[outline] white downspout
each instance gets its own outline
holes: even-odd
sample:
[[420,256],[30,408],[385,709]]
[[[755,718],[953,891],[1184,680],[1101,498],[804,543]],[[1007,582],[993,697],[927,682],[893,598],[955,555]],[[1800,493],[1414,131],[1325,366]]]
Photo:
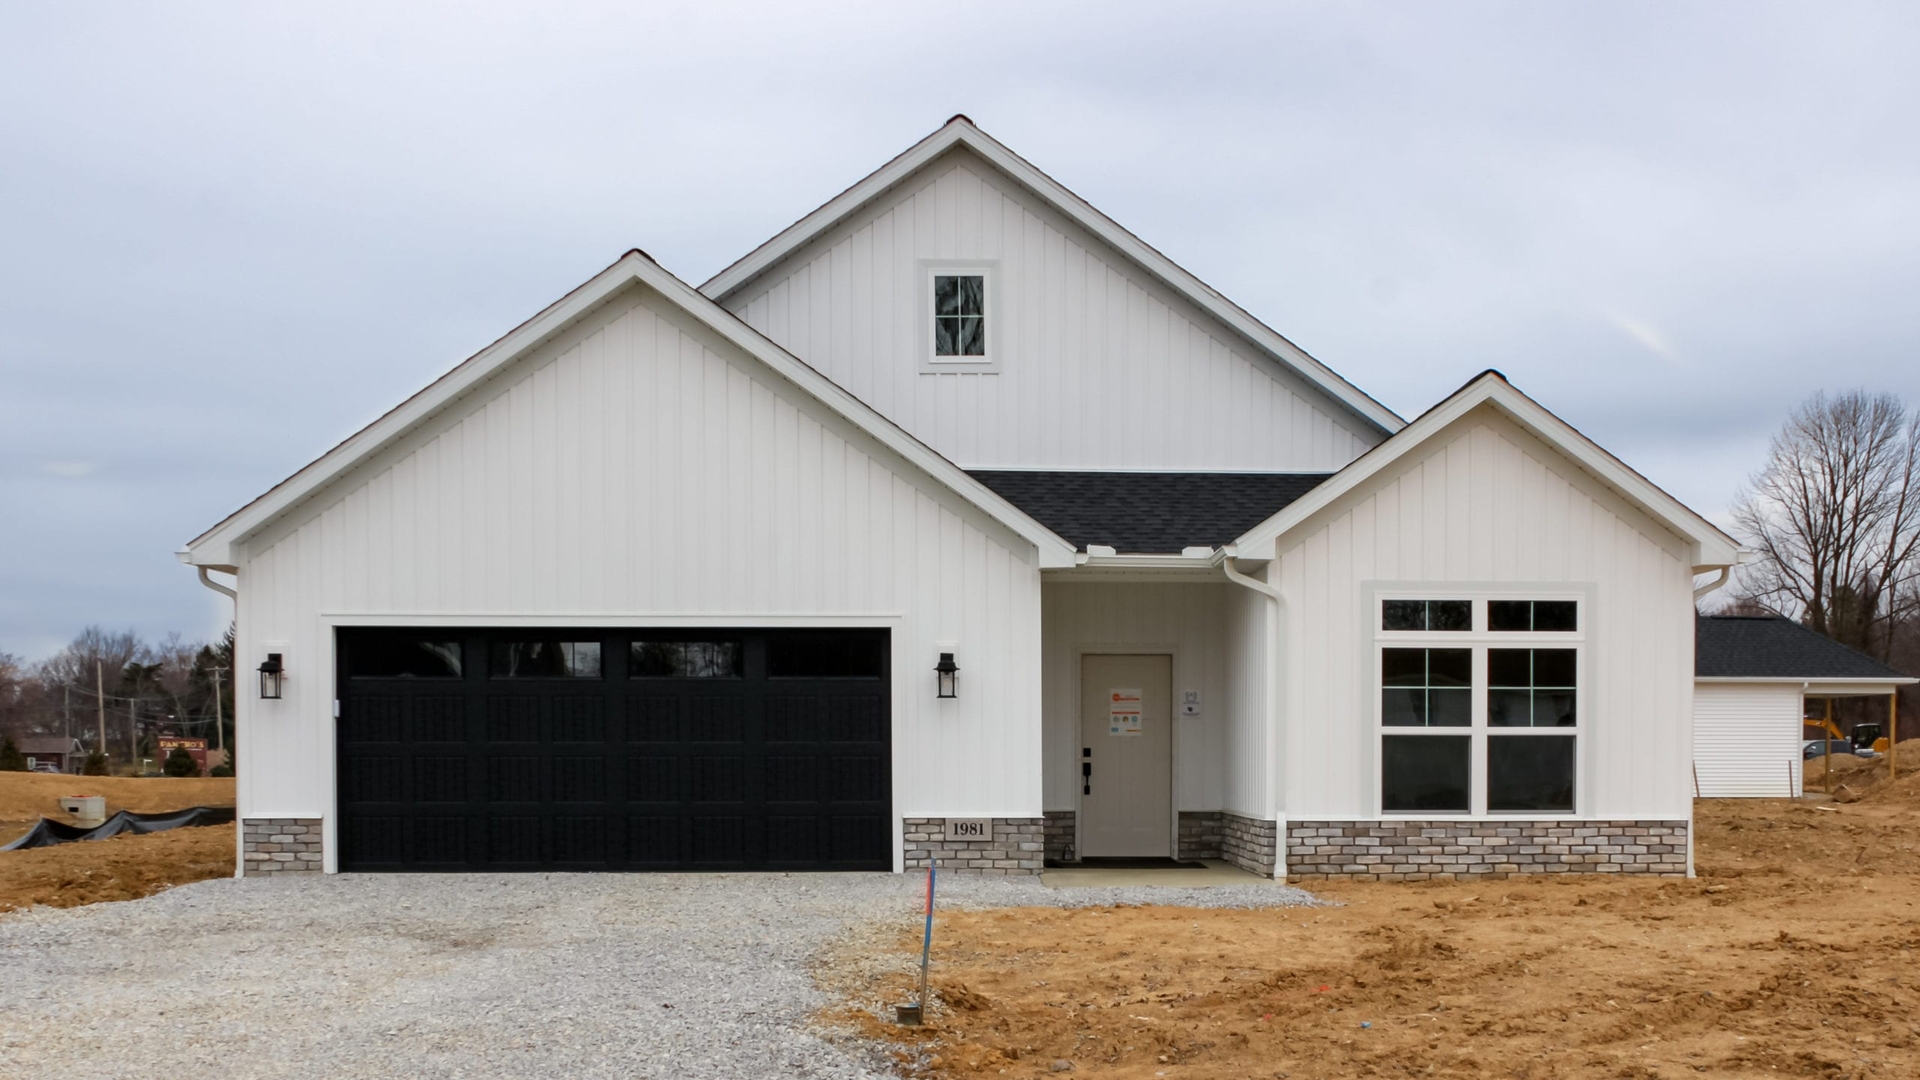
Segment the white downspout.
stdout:
[[1732,566],[1724,566],[1720,568],[1718,577],[1711,581],[1693,590],[1693,598],[1696,603],[1705,596],[1725,586],[1730,580]]
[[[236,664],[241,645],[237,636],[238,595],[236,590],[212,580],[206,566],[197,566],[198,578],[203,585],[228,597],[234,603],[234,624],[236,628],[235,652]],[[244,838],[245,833],[244,820],[240,817],[238,805],[239,782],[236,777],[235,867],[233,877],[242,878],[245,861]],[[235,719],[235,742],[238,742],[240,725],[238,715],[241,698],[237,684],[234,689]]]
[[200,582],[207,587],[225,595],[237,604],[237,591],[211,579],[209,575],[209,568],[200,565],[197,569]]
[[[1233,544],[1222,548],[1221,567],[1229,581],[1258,593],[1272,602],[1267,605],[1266,689],[1267,693],[1266,723],[1270,745],[1267,780],[1270,800],[1274,797],[1271,789],[1280,784],[1283,734],[1280,718],[1280,611],[1284,602],[1278,587],[1242,573],[1237,566],[1237,550]],[[1276,827],[1274,878],[1283,881],[1286,876],[1287,830],[1286,815],[1277,805],[1277,800],[1270,803]]]

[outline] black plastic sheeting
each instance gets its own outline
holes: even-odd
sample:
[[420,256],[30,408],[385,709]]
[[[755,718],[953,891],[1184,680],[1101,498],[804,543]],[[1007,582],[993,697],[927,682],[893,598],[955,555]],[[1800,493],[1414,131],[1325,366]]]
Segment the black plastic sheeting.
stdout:
[[120,811],[107,818],[101,825],[88,829],[44,818],[25,835],[1,847],[0,851],[45,847],[71,842],[103,839],[124,834],[144,834],[166,831],[182,827],[227,824],[236,820],[233,807],[194,807],[177,811],[147,814]]

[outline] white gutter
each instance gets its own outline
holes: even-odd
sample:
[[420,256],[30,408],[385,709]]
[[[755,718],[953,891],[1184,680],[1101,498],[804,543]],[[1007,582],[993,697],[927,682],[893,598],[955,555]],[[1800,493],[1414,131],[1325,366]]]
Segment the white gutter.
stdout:
[[1759,555],[1756,550],[1742,548],[1736,554],[1735,561],[1731,564],[1719,567],[1719,574],[1715,579],[1693,590],[1693,597],[1696,603],[1705,596],[1725,586],[1730,580],[1732,570],[1737,566],[1756,561]]
[[1268,599],[1267,612],[1266,688],[1267,692],[1266,724],[1270,744],[1268,785],[1271,811],[1276,825],[1276,845],[1273,877],[1277,880],[1285,880],[1288,834],[1286,817],[1271,789],[1281,782],[1284,733],[1280,718],[1280,644],[1282,595],[1276,586],[1244,574],[1237,566],[1237,546],[1229,544],[1220,549],[1217,560],[1229,581],[1258,593]]

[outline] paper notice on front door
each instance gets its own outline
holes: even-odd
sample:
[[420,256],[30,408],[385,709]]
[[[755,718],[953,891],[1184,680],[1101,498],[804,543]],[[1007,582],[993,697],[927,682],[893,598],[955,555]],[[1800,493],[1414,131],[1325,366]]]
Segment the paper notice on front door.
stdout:
[[1110,690],[1109,737],[1137,737],[1141,735],[1141,706],[1142,692],[1139,688]]

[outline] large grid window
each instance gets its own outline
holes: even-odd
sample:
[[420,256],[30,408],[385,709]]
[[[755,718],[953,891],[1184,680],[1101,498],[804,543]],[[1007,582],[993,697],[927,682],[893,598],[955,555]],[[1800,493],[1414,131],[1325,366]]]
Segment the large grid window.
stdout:
[[1383,595],[1377,606],[1381,812],[1392,814],[1571,814],[1577,810],[1578,739],[1581,722],[1582,620],[1579,600],[1552,598],[1440,599]]

